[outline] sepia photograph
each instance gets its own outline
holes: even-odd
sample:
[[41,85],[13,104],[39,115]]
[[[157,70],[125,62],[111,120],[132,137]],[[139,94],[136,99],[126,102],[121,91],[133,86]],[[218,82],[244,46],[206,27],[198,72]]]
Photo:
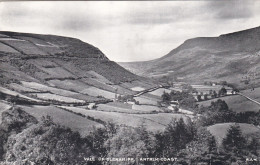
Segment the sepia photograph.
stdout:
[[12,1],[0,0],[0,165],[260,165],[260,0],[240,0],[142,1]]

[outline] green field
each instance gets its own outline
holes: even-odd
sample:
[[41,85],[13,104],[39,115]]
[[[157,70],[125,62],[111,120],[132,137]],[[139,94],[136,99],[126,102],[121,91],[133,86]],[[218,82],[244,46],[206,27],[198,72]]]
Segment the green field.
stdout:
[[[0,42],[0,49],[2,52],[15,53],[19,53],[19,52],[12,48]],[[1,40],[0,39],[0,41],[1,41]]]
[[20,106],[23,110],[40,120],[42,116],[46,116],[48,115],[52,117],[54,122],[58,123],[63,126],[71,128],[74,131],[78,131],[83,137],[86,136],[93,127],[93,126],[98,127],[104,127],[101,124],[94,121],[88,119],[84,117],[74,114],[53,106],[30,106],[32,107],[24,106]]
[[118,112],[132,114],[139,114],[137,113],[143,114],[147,114],[157,112],[164,112],[161,109],[155,106],[145,105],[139,105],[133,104],[135,105],[121,103],[121,104],[116,102],[112,102],[108,104],[98,104],[97,110],[109,112]]
[[35,94],[37,98],[44,100],[53,100],[61,102],[70,103],[84,103],[85,101],[77,99],[76,99],[69,97],[62,96],[54,94],[48,93],[37,93]]
[[132,104],[127,104],[120,102],[110,102],[106,104],[109,105],[118,107],[128,109],[132,109]]
[[[220,123],[222,124],[217,124],[210,126],[207,128],[210,132],[213,136],[214,135],[219,145],[222,143],[223,138],[227,137],[226,136],[227,131],[230,127],[232,125],[236,123]],[[246,136],[257,135],[258,133],[258,138],[260,138],[260,128],[259,128],[255,126],[250,124],[240,123],[239,124],[239,125],[244,136]]]
[[149,92],[150,94],[155,95],[161,97],[164,92],[168,93],[172,92],[170,91],[172,90],[161,88],[157,89],[155,91]]
[[26,54],[30,54],[28,55],[33,54],[46,55],[48,54],[44,52],[37,47],[31,43],[27,41],[23,40],[5,40],[3,41],[2,39],[2,43],[3,42],[13,47],[19,48],[19,52],[20,51]]
[[85,94],[92,96],[102,96],[108,99],[112,99],[115,98],[115,93],[114,93],[107,91],[94,87],[90,87],[85,89],[84,88],[81,92],[80,90],[80,93]]
[[212,101],[217,101],[215,100],[220,99],[224,100],[233,111],[238,112],[253,111],[258,112],[260,110],[260,106],[253,102],[249,100],[242,96],[238,95],[231,95],[233,96],[228,96],[214,99],[200,102],[198,102],[199,105],[208,106],[210,105]]
[[133,88],[137,87],[147,89],[154,87],[155,84],[153,84],[147,81],[138,81],[134,80],[136,81],[127,82],[123,83],[122,86],[123,87],[130,89]]
[[151,97],[147,97],[143,95],[141,96],[140,96],[133,98],[137,101],[139,101],[139,104],[156,105],[155,106],[157,105],[157,101],[161,101],[158,99],[156,99]]
[[49,75],[44,78],[53,78],[57,79],[62,78],[74,77],[75,79],[75,76],[63,68],[61,67],[50,68],[40,67],[38,65],[39,69],[40,69],[44,72],[48,74]]
[[36,87],[36,89],[29,88],[31,87],[26,87],[22,85],[14,83],[10,83],[12,84],[8,84],[9,87],[14,90],[18,92],[21,92],[24,93],[22,92],[26,93],[35,92],[39,92],[39,91]]
[[159,112],[163,112],[163,110],[156,106],[148,105],[138,105],[134,104],[132,107],[133,110],[137,110],[145,112],[153,112],[154,111]]
[[54,86],[58,88],[69,90],[71,90],[79,92],[90,87],[90,86],[85,83],[82,82],[78,80],[52,80],[48,81],[48,84],[52,86]]
[[45,85],[34,82],[28,82],[22,81],[22,87],[34,90],[40,90],[42,92],[50,92],[54,94],[62,96],[69,97],[79,100],[83,100],[89,102],[91,102],[101,100],[101,99],[94,97],[82,94],[79,93],[66,90],[52,87]]
[[178,119],[182,118],[187,119],[186,115],[178,114],[167,113],[151,114],[131,114],[112,112],[107,112],[95,110],[87,110],[82,108],[76,107],[61,106],[61,107],[77,113],[83,114],[83,115],[92,117],[96,119],[100,119],[103,121],[109,122],[113,122],[119,125],[124,125],[133,127],[137,127],[144,123],[148,130],[155,132],[158,131],[163,131],[168,124],[174,119]]
[[[81,108],[75,107],[61,106],[61,107],[77,113],[83,114],[83,115],[92,117],[96,119],[100,119],[103,121],[109,122],[113,122],[119,125],[124,125],[133,127],[137,127],[144,123],[149,131],[163,131],[166,125],[170,122],[172,118],[177,117],[177,118],[181,115],[177,115],[171,114],[173,115],[165,114],[140,114],[131,114],[112,112],[107,112],[95,110],[88,110]],[[157,115],[158,115],[158,119],[157,116]]]
[[91,77],[103,83],[107,83],[112,84],[112,82],[108,80],[108,79],[103,76],[99,74],[94,71],[88,71],[87,73],[93,76]]
[[249,89],[241,91],[241,93],[259,102],[260,102],[260,88],[256,88],[253,90]]
[[138,86],[136,87],[131,88],[131,90],[136,91],[141,91],[145,90],[145,88],[139,87]]
[[181,118],[183,118],[185,122],[188,117],[184,116],[186,115],[181,114],[165,113],[161,113],[157,114],[151,114],[135,115],[135,116],[140,118],[144,118],[166,126],[174,119],[179,120]]
[[101,111],[110,112],[114,112],[125,113],[129,114],[142,113],[146,113],[140,110],[136,110],[125,108],[119,107],[115,105],[102,104],[98,104],[97,110]]
[[10,90],[6,88],[0,87],[0,91],[6,94],[13,96],[19,96],[19,97],[24,99],[33,101],[38,102],[42,102],[40,100],[29,97],[26,96],[15,91]]
[[35,90],[39,90],[43,92],[50,92],[61,95],[66,96],[74,95],[77,94],[77,93],[62,89],[55,88],[53,87],[49,87],[49,86],[34,82],[29,82],[21,81],[22,85],[27,88],[30,88]]

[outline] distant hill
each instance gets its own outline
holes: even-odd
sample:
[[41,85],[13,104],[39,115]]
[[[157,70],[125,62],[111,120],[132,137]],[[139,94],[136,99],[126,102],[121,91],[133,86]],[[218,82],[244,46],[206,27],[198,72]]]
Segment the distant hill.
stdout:
[[250,29],[228,34],[221,35],[218,37],[201,37],[187,40],[182,44],[168,53],[168,54],[160,58],[154,60],[142,62],[138,62],[120,63],[120,65],[137,74],[150,77],[157,77],[168,76],[174,80],[185,81],[196,83],[202,83],[205,81],[220,81],[224,80],[235,83],[242,84],[246,79],[249,80],[251,84],[259,84],[260,80],[260,27]]

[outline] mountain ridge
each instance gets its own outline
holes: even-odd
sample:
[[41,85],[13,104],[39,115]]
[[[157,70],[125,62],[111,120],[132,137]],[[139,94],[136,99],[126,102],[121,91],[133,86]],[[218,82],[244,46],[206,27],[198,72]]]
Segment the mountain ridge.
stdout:
[[[259,81],[260,65],[257,63],[260,61],[259,57],[260,51],[260,27],[255,27],[255,28],[243,30],[242,31],[219,35],[218,37],[198,37],[186,40],[183,44],[174,49],[164,56],[154,60],[136,63],[135,62],[119,63],[122,66],[136,74],[149,77],[157,77],[161,74],[163,76],[167,75],[171,79],[175,80],[179,77],[186,81],[191,82],[203,83],[203,81],[214,81],[227,80],[232,82],[241,84],[241,81],[244,81],[242,77],[249,77],[251,73],[255,75],[258,82]],[[251,80],[256,79],[251,76]]]
[[[35,46],[38,46],[38,49],[45,49],[46,53],[50,55],[56,55],[54,54],[59,52],[57,48],[59,47],[59,51],[65,53],[70,56],[74,56],[85,57],[84,55],[96,57],[92,55],[99,55],[99,58],[109,59],[104,55],[105,54],[96,47],[88,43],[82,41],[76,38],[47,34],[49,35],[39,34],[25,33],[6,31],[0,31],[0,35],[1,34],[13,39],[17,39],[17,41],[27,41]],[[8,41],[8,38],[2,38],[0,41],[2,43],[9,45],[7,41]],[[19,52],[22,54],[24,53]]]

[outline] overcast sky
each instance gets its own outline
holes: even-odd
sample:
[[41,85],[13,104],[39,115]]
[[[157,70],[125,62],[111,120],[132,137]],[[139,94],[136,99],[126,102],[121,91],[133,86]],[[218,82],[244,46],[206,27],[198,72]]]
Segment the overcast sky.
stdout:
[[186,2],[172,1],[154,1],[146,2],[142,1],[110,2],[82,2],[84,1],[75,2],[0,2],[0,30],[5,31],[13,31],[34,33],[64,35],[78,38],[99,48],[111,60],[120,62],[123,61],[139,61],[155,59],[164,55],[181,44],[187,39],[196,37],[217,36],[221,34],[232,32],[254,27],[260,26],[260,1],[248,0],[236,1],[213,0],[209,1],[190,1]]

